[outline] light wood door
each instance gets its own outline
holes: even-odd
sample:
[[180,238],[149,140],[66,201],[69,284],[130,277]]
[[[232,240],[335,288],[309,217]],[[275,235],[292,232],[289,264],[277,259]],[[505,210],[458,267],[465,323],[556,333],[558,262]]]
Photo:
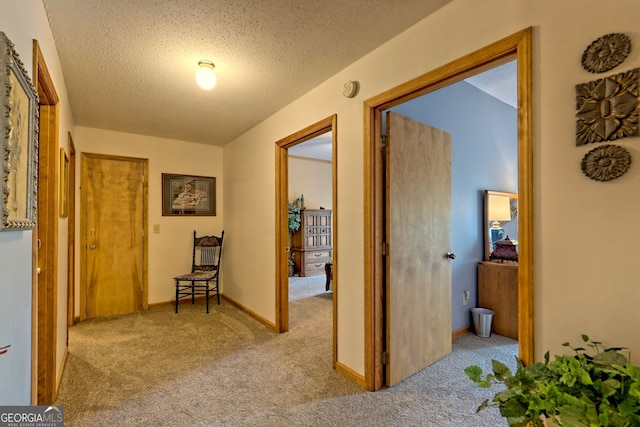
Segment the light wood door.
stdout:
[[389,249],[387,258],[386,291],[387,350],[389,357],[386,370],[386,385],[391,386],[419,371],[451,352],[451,260],[444,256],[450,249],[451,173],[451,135],[444,131],[396,114],[387,112],[387,134],[388,138],[386,183],[387,240]]
[[132,312],[142,310],[145,301],[143,273],[144,185],[145,163],[137,159],[92,157],[83,155],[81,189],[83,218],[81,235],[84,253],[85,302],[86,318],[93,318]]

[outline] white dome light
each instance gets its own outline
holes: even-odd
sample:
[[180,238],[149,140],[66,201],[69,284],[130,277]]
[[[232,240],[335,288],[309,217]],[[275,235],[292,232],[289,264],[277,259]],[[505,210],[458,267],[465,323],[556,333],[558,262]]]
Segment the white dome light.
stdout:
[[196,74],[196,80],[199,86],[205,90],[209,90],[213,88],[217,83],[217,79],[216,75],[214,71],[215,66],[211,61],[203,60],[198,62],[199,68]]

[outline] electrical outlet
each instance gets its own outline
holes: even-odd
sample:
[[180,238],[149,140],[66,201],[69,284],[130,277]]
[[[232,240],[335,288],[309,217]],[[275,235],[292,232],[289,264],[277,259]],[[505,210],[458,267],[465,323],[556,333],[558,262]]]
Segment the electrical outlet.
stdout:
[[464,291],[463,294],[463,305],[467,305],[470,298],[470,292],[468,291]]

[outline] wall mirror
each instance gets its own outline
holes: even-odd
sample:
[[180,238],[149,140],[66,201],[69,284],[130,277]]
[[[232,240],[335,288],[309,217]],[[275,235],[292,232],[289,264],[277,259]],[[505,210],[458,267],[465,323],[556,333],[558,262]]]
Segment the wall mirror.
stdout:
[[517,222],[518,206],[518,195],[515,193],[501,192],[489,190],[485,190],[484,197],[484,236],[485,244],[484,259],[489,260],[492,252],[495,248],[495,242],[509,237],[517,246],[518,234]]

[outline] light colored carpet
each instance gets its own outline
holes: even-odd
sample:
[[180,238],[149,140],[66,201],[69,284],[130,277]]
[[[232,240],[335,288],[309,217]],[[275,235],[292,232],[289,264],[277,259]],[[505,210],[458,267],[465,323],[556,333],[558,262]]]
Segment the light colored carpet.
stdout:
[[321,275],[306,277],[289,277],[289,301],[296,301],[313,296],[320,295],[327,293],[326,297],[330,297],[331,291],[327,292],[325,291],[326,285],[326,275]]
[[454,341],[452,354],[395,386],[375,393],[365,391],[332,368],[331,293],[324,292],[324,276],[291,281],[290,322],[290,333],[276,334],[224,301],[218,307],[214,302],[210,315],[205,314],[204,303],[182,304],[177,315],[171,307],[104,319],[86,321],[71,328],[69,354],[56,404],[65,406],[65,426],[436,426],[494,427],[508,425],[495,410],[475,411],[482,400],[493,395],[494,391],[478,389],[464,374],[463,369],[470,364],[477,364],[488,370],[492,357],[514,366],[517,342],[494,334],[490,339],[468,334]]

